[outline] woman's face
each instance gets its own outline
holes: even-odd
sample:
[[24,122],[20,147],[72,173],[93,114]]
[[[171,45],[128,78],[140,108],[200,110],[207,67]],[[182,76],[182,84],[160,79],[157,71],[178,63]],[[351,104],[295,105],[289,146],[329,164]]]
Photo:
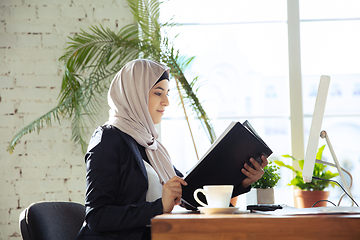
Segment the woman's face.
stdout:
[[168,95],[169,89],[169,82],[166,78],[153,86],[149,92],[149,96],[148,109],[154,124],[156,124],[160,123],[166,107],[169,105]]

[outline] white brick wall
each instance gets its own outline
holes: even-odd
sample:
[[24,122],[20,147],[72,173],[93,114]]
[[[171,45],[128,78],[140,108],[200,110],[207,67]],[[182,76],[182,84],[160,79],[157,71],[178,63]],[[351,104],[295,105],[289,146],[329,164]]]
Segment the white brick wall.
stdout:
[[[81,29],[87,30],[92,25],[102,25],[116,31],[133,20],[126,0],[15,0],[0,0],[0,154],[0,240],[11,239],[21,239],[18,223],[19,213],[33,202],[50,200],[84,202],[85,180],[85,166],[80,147],[71,141],[71,125],[69,121],[63,121],[61,125],[54,123],[52,128],[44,128],[39,135],[33,133],[25,136],[18,145],[13,154],[9,154],[6,149],[15,132],[56,105],[62,78],[62,73],[59,67],[58,59],[62,54],[68,40],[68,36],[72,36]],[[93,127],[103,123],[107,118],[107,107],[105,107],[100,120]]]

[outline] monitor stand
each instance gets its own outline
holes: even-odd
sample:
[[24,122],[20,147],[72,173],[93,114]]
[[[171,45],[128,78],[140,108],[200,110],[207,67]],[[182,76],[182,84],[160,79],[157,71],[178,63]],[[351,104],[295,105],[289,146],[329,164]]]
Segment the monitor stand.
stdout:
[[[353,197],[351,193],[350,188],[344,176],[344,174],[339,162],[337,158],[333,148],[330,141],[329,137],[326,131],[322,130],[324,131],[321,131],[320,136],[321,138],[325,139],[330,151],[336,167],[341,178],[343,186],[352,199]],[[352,177],[350,173],[348,173],[351,179],[352,179]],[[322,162],[323,164],[327,164],[326,162]],[[354,203],[352,200],[352,205],[353,207]],[[328,165],[330,165],[329,163]]]

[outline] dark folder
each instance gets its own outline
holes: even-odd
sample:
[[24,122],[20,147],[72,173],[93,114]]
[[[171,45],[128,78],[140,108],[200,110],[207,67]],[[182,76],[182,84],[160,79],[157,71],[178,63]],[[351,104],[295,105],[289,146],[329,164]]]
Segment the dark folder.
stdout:
[[[205,185],[234,185],[233,196],[237,196],[241,193],[242,185],[241,187],[242,182],[246,177],[241,171],[241,170],[246,162],[253,167],[249,160],[251,157],[261,164],[262,163],[261,156],[269,157],[273,152],[260,137],[247,120],[242,124],[239,122],[232,122],[219,138],[215,141],[208,151],[190,171],[189,170],[184,180],[189,184],[182,187],[182,200],[195,209],[200,205],[194,200],[193,193],[196,189],[201,188]],[[197,196],[204,202],[206,202],[205,198],[201,193]]]

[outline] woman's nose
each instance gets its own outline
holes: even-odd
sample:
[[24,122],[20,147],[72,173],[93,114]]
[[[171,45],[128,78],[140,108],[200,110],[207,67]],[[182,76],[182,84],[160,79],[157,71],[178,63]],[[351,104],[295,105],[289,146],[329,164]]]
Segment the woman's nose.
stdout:
[[165,97],[163,101],[163,106],[169,106],[170,103],[167,95],[165,95]]

